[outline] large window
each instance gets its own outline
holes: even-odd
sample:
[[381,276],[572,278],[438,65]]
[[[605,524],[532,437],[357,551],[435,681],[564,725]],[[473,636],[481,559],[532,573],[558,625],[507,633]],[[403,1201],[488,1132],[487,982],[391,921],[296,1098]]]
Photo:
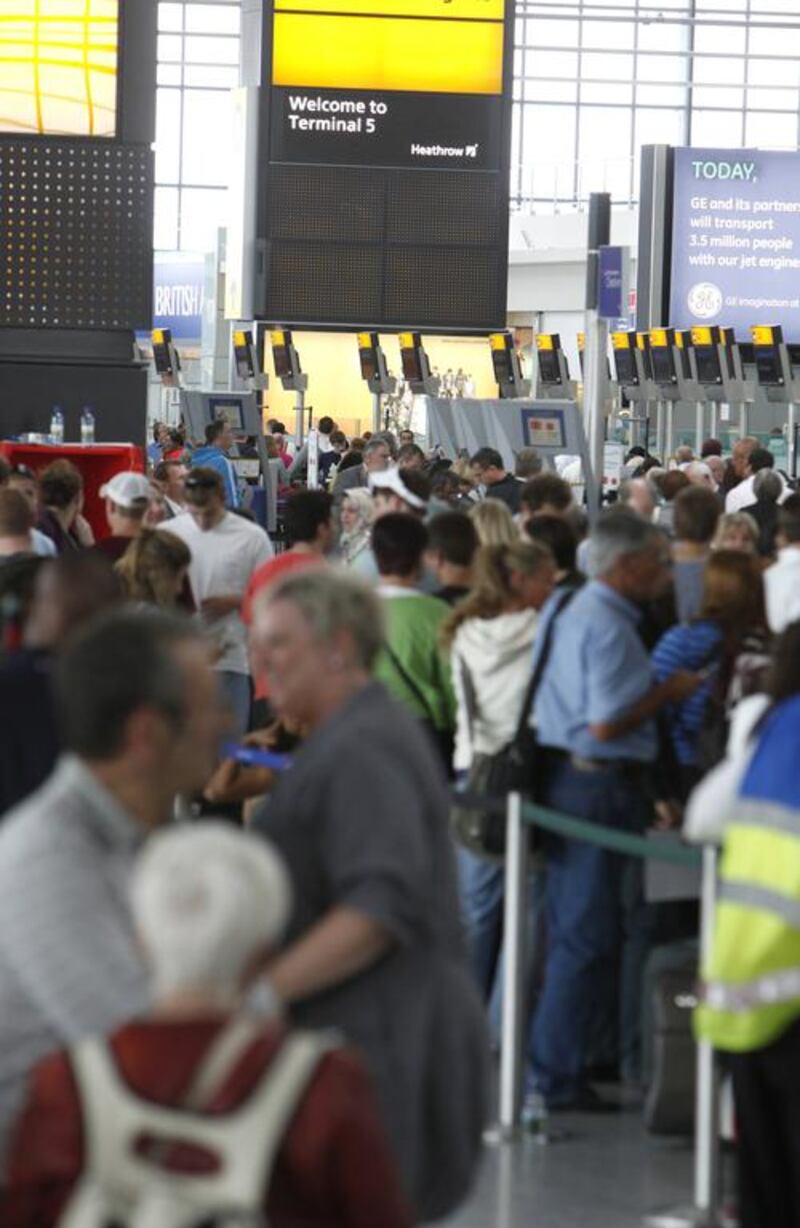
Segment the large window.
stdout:
[[230,90],[239,84],[240,26],[240,0],[162,0],[159,5],[155,248],[164,250],[213,251],[217,229],[225,224],[231,126]]
[[800,6],[793,0],[518,0],[515,48],[515,96],[512,159],[512,207],[539,212],[579,208],[592,191],[609,191],[615,203],[632,203],[637,199],[639,151],[643,144],[659,143],[795,149],[798,145],[800,113]]

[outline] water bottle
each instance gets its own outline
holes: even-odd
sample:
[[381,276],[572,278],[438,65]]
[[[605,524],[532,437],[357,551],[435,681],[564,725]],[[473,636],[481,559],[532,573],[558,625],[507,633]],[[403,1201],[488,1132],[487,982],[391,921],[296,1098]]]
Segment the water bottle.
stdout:
[[64,416],[59,406],[55,406],[52,411],[50,423],[50,436],[53,443],[57,445],[63,445],[64,439]]
[[95,440],[95,418],[92,410],[88,407],[84,407],[81,417],[81,444],[88,445],[94,444]]

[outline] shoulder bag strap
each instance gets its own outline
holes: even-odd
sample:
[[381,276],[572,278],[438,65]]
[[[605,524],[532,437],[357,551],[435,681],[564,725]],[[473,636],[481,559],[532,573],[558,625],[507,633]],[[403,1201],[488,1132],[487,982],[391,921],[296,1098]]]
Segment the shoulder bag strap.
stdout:
[[470,742],[474,751],[474,735],[478,714],[477,694],[471,674],[465,660],[460,654],[456,654],[458,661],[464,695],[464,699],[467,722],[467,726]]
[[426,719],[436,728],[438,727],[436,717],[433,713],[426,697],[423,692],[388,642],[384,642],[384,648],[396,671],[422,707],[426,715]]
[[572,589],[565,594],[555,610],[548,624],[541,653],[532,674],[524,695],[518,726],[513,741],[514,745],[524,737],[528,727],[532,706],[537,693],[550,657],[555,626],[557,620],[576,595],[578,590]]

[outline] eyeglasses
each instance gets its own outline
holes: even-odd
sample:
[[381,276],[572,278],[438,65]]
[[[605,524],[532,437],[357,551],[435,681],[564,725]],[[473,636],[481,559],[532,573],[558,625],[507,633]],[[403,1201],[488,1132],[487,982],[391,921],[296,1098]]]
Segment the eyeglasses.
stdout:
[[193,489],[219,489],[219,483],[214,479],[210,477],[194,475],[190,475],[186,478],[185,485],[186,489],[192,490]]

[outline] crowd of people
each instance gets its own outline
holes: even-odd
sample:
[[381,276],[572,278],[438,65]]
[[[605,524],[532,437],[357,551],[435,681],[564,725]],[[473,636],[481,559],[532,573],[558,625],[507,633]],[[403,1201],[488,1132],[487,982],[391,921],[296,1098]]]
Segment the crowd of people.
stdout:
[[[501,757],[527,733],[537,742],[531,795],[554,811],[629,832],[686,827],[691,839],[727,839],[726,822],[709,834],[708,812],[762,807],[761,826],[782,806],[783,839],[796,842],[792,723],[800,610],[800,497],[756,439],[738,439],[727,462],[716,439],[660,462],[643,448],[632,448],[617,501],[589,519],[572,486],[526,447],[510,470],[493,447],[449,460],[389,431],[349,440],[330,417],[320,420],[319,487],[307,488],[308,449],[293,450],[281,422],[270,422],[269,451],[284,462],[279,536],[273,542],[249,509],[229,456],[230,427],[214,422],[196,447],[157,423],[145,473],[118,473],[100,488],[108,530],[95,536],[84,516],[81,472],[63,459],[39,472],[0,465],[0,1147],[2,1222],[12,1228],[78,1223],[91,1204],[120,1224],[146,1199],[168,1198],[171,1213],[264,1207],[270,1223],[392,1228],[445,1215],[467,1194],[478,1162],[501,999],[503,865],[495,850],[462,840],[453,817],[460,798],[486,788]],[[560,1111],[613,1112],[592,1078],[601,1067],[632,1088],[642,1084],[642,995],[647,957],[660,942],[697,936],[697,915],[647,903],[640,862],[554,835],[538,843],[530,865],[525,1104],[529,1123]],[[776,1040],[791,1054],[800,986],[765,1027],[737,1034],[729,989],[754,910],[770,906],[750,891],[717,920],[729,943],[708,976],[717,992],[700,1024],[737,1055],[736,1078],[752,1140],[781,1104],[774,1068],[760,1051]],[[769,1191],[790,1172],[796,1139],[790,1114],[765,1143],[740,1148],[743,1228],[797,1224],[800,1206]],[[773,849],[769,887],[800,900],[795,864],[782,875]],[[772,951],[769,932],[750,956],[754,980]],[[737,849],[739,879],[756,872]]]

